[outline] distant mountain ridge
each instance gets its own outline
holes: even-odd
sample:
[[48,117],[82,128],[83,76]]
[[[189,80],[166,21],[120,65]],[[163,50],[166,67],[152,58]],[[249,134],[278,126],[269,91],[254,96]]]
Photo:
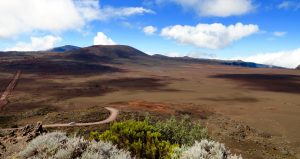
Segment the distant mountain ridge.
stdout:
[[53,52],[63,52],[76,50],[82,48],[80,47],[79,47],[71,45],[63,45],[65,46],[56,47],[46,51]]
[[[204,64],[221,65],[234,66],[254,68],[282,68],[280,67],[272,66],[250,62],[247,62],[239,60],[228,60],[210,59],[206,59],[194,58],[186,56],[182,57],[170,57],[162,55],[149,55],[137,49],[130,46],[122,45],[95,45],[83,48],[71,45],[64,45],[66,46],[57,47],[46,51],[28,52],[0,52],[0,57],[5,55],[5,59],[26,59],[31,58],[35,59],[37,58],[45,60],[55,60],[72,61],[83,62],[87,64],[91,63],[99,63],[116,64],[118,63],[123,64],[127,64],[132,63],[145,65],[146,64],[150,66],[157,64],[179,63],[184,64]],[[48,53],[46,54],[39,54],[41,53]]]
[[149,56],[141,51],[129,46],[123,45],[93,45],[95,46],[91,46],[74,50],[72,50],[64,52],[64,58],[76,60],[81,61],[89,61],[93,62],[100,61],[109,61],[119,59],[134,59],[138,57],[145,57]]
[[298,67],[295,68],[300,70],[300,66],[299,64]]
[[194,58],[186,56],[182,57],[169,57],[164,55],[156,54],[152,56],[153,57],[166,60],[172,60],[184,62],[198,63],[213,64],[217,64],[233,66],[247,67],[254,68],[281,68],[283,67],[265,65],[264,64],[260,64],[252,62],[247,62],[240,60],[226,60],[212,59],[208,59]]

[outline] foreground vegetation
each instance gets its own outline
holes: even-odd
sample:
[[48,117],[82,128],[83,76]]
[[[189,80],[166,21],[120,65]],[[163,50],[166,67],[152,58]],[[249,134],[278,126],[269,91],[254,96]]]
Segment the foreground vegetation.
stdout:
[[75,158],[90,159],[104,158],[119,159],[119,158],[126,159],[128,158],[171,159],[241,159],[241,157],[232,154],[227,150],[223,144],[209,140],[206,129],[201,126],[200,123],[194,123],[189,117],[185,116],[178,120],[174,118],[164,121],[160,121],[153,123],[148,119],[141,121],[130,120],[113,123],[109,129],[102,133],[98,132],[91,132],[90,137],[90,141],[77,137],[70,138],[63,133],[56,132],[40,136],[30,142],[24,150],[19,153],[19,158],[46,158],[69,159]]

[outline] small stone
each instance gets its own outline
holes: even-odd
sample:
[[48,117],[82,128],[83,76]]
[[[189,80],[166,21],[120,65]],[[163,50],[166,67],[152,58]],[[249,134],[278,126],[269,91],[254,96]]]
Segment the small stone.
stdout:
[[286,150],[282,150],[281,153],[284,155],[288,155],[290,153]]
[[16,131],[14,130],[13,130],[9,132],[8,136],[11,137],[15,136]]
[[4,144],[0,142],[0,148],[1,150],[5,150],[6,148]]

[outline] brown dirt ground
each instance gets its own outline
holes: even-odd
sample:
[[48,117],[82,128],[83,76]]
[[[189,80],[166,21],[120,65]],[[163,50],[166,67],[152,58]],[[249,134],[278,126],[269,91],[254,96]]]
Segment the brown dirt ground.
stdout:
[[[97,73],[81,76],[69,74],[64,75],[23,73],[21,79],[9,99],[9,103],[0,114],[0,128],[20,126],[26,123],[35,123],[46,118],[45,122],[53,123],[57,121],[62,122],[78,119],[84,121],[94,120],[102,112],[104,106],[113,106],[120,109],[125,118],[126,114],[137,114],[148,112],[163,119],[172,115],[189,114],[196,120],[201,120],[209,130],[212,137],[224,143],[236,153],[240,153],[246,158],[300,158],[300,95],[300,70],[274,69],[259,69],[212,65],[197,64],[193,65],[132,65],[113,66],[122,68],[123,72]],[[0,79],[7,79],[7,74],[1,72]]]

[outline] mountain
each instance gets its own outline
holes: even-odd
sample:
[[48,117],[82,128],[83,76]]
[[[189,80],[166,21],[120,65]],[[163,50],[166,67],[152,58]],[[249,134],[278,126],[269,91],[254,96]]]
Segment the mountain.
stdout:
[[[156,54],[152,57],[159,59],[173,61],[189,63],[214,64],[224,65],[235,66],[243,67],[258,68],[271,68],[269,65],[259,64],[251,62],[247,62],[239,60],[224,60],[212,59],[208,59],[194,58],[186,56],[182,57],[170,57],[162,55]],[[281,67],[273,66],[271,67],[274,68],[279,68]]]
[[66,51],[64,55],[63,56],[64,58],[69,59],[81,61],[93,61],[91,62],[100,61],[106,61],[108,62],[113,60],[124,59],[129,59],[133,60],[138,58],[141,57],[146,57],[150,56],[146,54],[141,51],[129,46],[123,45],[96,45],[88,47],[82,48],[75,50]]
[[76,46],[70,45],[66,45],[64,46],[53,48],[47,51],[52,52],[63,52],[76,50],[81,48]]
[[295,68],[300,70],[300,66],[299,64],[298,67]]
[[224,65],[255,68],[270,68],[270,66],[266,65],[249,62],[239,61],[241,60],[232,61],[213,59],[203,59],[187,57],[170,57],[162,55],[153,55],[151,56],[141,51],[130,46],[122,45],[98,45],[81,48],[76,46],[66,45],[67,46],[58,47],[47,51],[27,52],[0,52],[0,68],[10,71],[14,70],[23,69],[33,72],[58,72],[62,72],[66,71],[71,73],[78,72],[92,72],[96,70],[100,70],[100,72],[107,71],[115,71],[118,69],[112,68],[108,68],[106,64],[115,64],[116,67],[124,66],[133,64],[138,67],[140,65],[145,65],[150,67],[158,65],[199,64],[220,65]]

